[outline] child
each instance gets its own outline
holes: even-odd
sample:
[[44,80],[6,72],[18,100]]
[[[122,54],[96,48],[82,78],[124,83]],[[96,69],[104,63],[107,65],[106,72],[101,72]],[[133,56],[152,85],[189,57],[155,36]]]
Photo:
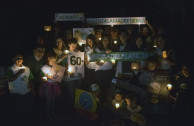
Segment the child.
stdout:
[[23,55],[19,53],[18,53],[16,54],[15,54],[12,60],[14,64],[7,70],[6,77],[8,82],[9,90],[10,91],[13,103],[13,107],[15,107],[15,114],[17,114],[16,118],[19,119],[26,121],[27,120],[32,119],[33,104],[33,100],[31,92],[32,88],[30,85],[32,85],[31,82],[31,81],[33,78],[33,76],[28,67],[23,65]]
[[51,118],[55,117],[55,108],[56,98],[60,96],[61,92],[61,91],[57,82],[53,80],[49,79],[51,78],[51,75],[49,73],[51,70],[52,66],[56,64],[57,59],[56,55],[52,52],[51,51],[48,55],[47,60],[48,60],[48,64],[43,66],[41,69],[41,76],[43,77],[47,77],[47,79],[43,79],[43,83],[40,86],[40,92],[39,90],[40,95],[44,100],[45,114],[48,120],[49,119],[53,119]]
[[112,105],[117,109],[121,109],[126,107],[126,103],[124,99],[123,98],[123,94],[120,89],[116,89],[114,93],[114,99],[112,101]]
[[126,97],[125,95],[126,105],[127,103],[126,108],[127,110],[132,113],[136,113],[140,112],[142,108],[140,108],[142,107],[138,105],[137,102],[138,99],[137,98],[135,95],[130,97],[128,94]]
[[[69,74],[65,76],[65,80],[66,88],[67,98],[69,103],[69,107],[71,107],[72,110],[73,109],[75,108],[72,108],[74,105],[75,90],[76,88],[80,88],[82,82],[81,78],[82,80],[82,76],[81,73],[77,73],[79,72],[75,73],[67,73]],[[76,54],[76,53],[80,52],[77,48],[78,43],[77,39],[73,38],[69,40],[68,43],[69,49],[69,53],[68,55],[72,54]],[[68,68],[68,72],[70,69],[71,68]],[[76,68],[76,65],[75,66]]]

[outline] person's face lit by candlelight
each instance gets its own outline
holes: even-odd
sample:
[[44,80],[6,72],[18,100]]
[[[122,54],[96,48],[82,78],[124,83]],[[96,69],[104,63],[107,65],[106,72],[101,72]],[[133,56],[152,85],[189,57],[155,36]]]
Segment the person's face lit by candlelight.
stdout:
[[122,100],[122,95],[120,94],[115,94],[115,100],[118,102]]
[[45,48],[37,48],[33,50],[35,57],[37,57],[39,60],[42,59],[43,56],[45,52]]
[[148,70],[153,71],[156,69],[156,63],[152,62],[148,62]]
[[121,44],[124,45],[127,43],[128,35],[127,37],[127,32],[123,31],[119,34],[120,41],[121,39]]
[[190,76],[187,66],[183,65],[185,66],[183,66],[181,71],[184,76],[186,77],[190,77]]
[[56,64],[56,61],[57,59],[53,57],[48,57],[48,62],[50,66],[52,66]]

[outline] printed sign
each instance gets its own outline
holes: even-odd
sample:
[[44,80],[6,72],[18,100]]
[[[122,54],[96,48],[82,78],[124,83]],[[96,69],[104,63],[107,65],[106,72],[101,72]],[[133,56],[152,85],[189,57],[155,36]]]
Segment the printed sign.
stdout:
[[86,20],[88,24],[95,25],[120,25],[135,24],[140,24],[138,25],[142,24],[146,24],[146,18],[144,17],[120,17],[122,18],[118,17],[116,18],[87,18]]
[[85,44],[86,42],[86,37],[90,34],[94,34],[94,28],[73,28],[73,37],[77,39],[78,40],[78,44]]
[[83,78],[84,76],[84,52],[70,52],[68,55],[68,75],[70,75],[69,78],[74,77],[78,77]]
[[52,78],[49,78],[56,81],[60,83],[62,79],[66,68],[59,65],[53,65],[51,69],[50,73],[52,76]]
[[141,61],[146,59],[150,56],[152,56],[156,53],[149,51],[132,51],[130,52],[120,52],[104,53],[97,53],[93,54],[95,53],[89,55],[90,62],[95,61],[103,60],[106,61],[116,60],[119,61]]
[[58,21],[84,21],[84,13],[55,13],[55,20]]

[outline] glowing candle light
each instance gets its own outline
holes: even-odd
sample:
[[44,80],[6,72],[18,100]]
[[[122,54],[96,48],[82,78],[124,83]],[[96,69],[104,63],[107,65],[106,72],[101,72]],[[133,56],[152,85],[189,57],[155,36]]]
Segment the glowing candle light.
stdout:
[[104,63],[104,60],[100,60],[101,63]]
[[44,27],[44,31],[51,31],[51,26],[45,25]]
[[115,59],[113,59],[111,60],[113,64],[115,63]]
[[171,84],[167,84],[167,89],[170,91],[172,89],[172,85]]
[[117,44],[117,41],[115,39],[114,44]]
[[68,77],[70,77],[70,75],[72,72],[72,68],[70,66],[67,71],[68,71]]
[[117,103],[116,102],[115,106],[117,109],[121,106]]
[[155,48],[158,46],[156,45],[152,46]]
[[115,25],[111,24],[111,28],[112,27]]
[[22,67],[18,67],[21,69],[25,69],[25,67],[23,65]]
[[65,54],[68,54],[69,52],[69,50],[65,50]]
[[163,58],[166,59],[167,57],[167,51],[163,51],[162,54]]
[[84,44],[80,42],[79,45],[82,46]]
[[41,78],[46,81],[47,79],[47,77],[45,76]]
[[100,41],[102,38],[99,38]]

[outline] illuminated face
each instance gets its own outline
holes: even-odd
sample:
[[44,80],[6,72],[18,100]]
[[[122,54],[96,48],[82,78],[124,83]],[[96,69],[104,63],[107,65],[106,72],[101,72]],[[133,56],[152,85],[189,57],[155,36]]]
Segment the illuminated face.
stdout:
[[93,47],[93,41],[91,39],[87,39],[87,42],[90,47]]
[[118,94],[115,94],[115,100],[118,102],[122,100],[122,95]]
[[48,58],[49,65],[52,66],[56,64],[56,61],[57,59],[53,57],[52,58]]
[[126,33],[124,32],[122,32],[119,36],[120,39],[122,44],[125,44],[127,41],[128,37]]
[[15,65],[21,67],[23,62],[23,56],[18,56],[15,61]]
[[114,38],[118,37],[118,32],[116,31],[111,31],[111,37]]
[[56,44],[58,48],[62,48],[63,42],[64,41],[60,38],[59,37],[56,41]]
[[189,77],[190,76],[188,70],[189,69],[185,66],[183,66],[181,71],[182,73],[185,77]]
[[150,71],[154,71],[156,68],[156,63],[150,62],[148,64],[148,68]]
[[77,44],[73,43],[69,44],[68,43],[70,50],[71,51],[75,51],[77,48]]
[[45,48],[37,48],[33,50],[34,54],[38,59],[42,59],[43,56],[45,52]]
[[142,40],[139,36],[136,40],[136,43],[137,47],[141,47],[142,45]]
[[107,37],[103,37],[102,42],[103,47],[106,48],[107,48],[107,47],[109,43],[109,39]]

